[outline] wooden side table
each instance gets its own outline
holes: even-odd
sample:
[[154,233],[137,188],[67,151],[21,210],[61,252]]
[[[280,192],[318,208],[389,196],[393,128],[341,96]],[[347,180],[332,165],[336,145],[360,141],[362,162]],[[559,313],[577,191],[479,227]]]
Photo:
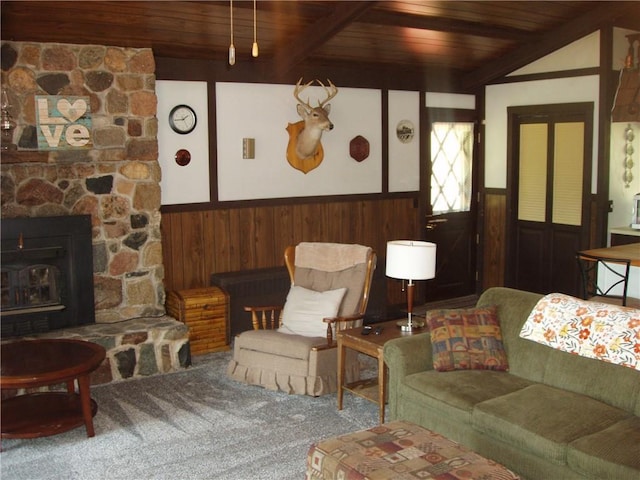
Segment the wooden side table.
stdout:
[[[342,410],[344,389],[379,405],[379,414],[380,424],[384,423],[387,379],[387,370],[384,362],[383,351],[384,345],[387,341],[404,336],[409,336],[413,332],[403,332],[397,325],[398,320],[389,321],[373,324],[371,333],[362,336],[362,327],[348,329],[338,332],[337,337],[338,358],[337,375],[337,404],[338,410]],[[347,348],[368,355],[377,359],[378,367],[378,378],[363,379],[349,384],[344,384],[345,372],[345,357]],[[374,333],[378,327],[382,327],[382,332],[378,334]],[[423,328],[415,332],[424,332]]]
[[[1,400],[2,423],[0,430],[2,438],[33,438],[61,433],[84,424],[88,437],[94,437],[93,417],[97,410],[97,404],[90,398],[90,373],[100,366],[106,355],[105,349],[100,345],[86,341],[70,339],[42,339],[17,341],[3,344],[1,348],[2,360],[0,368],[0,388],[11,389],[29,388],[66,383],[68,392],[43,392],[29,393]],[[78,393],[74,393],[76,380],[78,385]]]

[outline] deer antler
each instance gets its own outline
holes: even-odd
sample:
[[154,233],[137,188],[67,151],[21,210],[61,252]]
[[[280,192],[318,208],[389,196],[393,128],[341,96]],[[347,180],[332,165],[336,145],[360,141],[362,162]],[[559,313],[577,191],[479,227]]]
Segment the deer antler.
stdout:
[[[327,97],[324,101],[320,102],[318,99],[318,106],[322,108],[327,102],[337,95],[338,91],[337,87],[332,83],[330,79],[327,79],[329,87],[325,86],[320,80],[316,80],[321,87],[326,91]],[[303,85],[302,86],[302,81],[303,77],[301,77],[296,84],[293,95],[299,102],[308,108],[312,110],[308,97],[306,102],[299,97],[303,90],[310,86],[313,82],[313,80]]]
[[322,102],[318,101],[319,107],[324,107],[325,104],[330,100],[337,95],[338,91],[337,87],[332,83],[330,79],[327,79],[328,83],[329,83],[330,89],[323,84],[320,80],[316,80],[323,88],[327,94],[327,98]]
[[301,85],[301,84],[303,77],[300,77],[300,78],[297,83],[293,94],[294,96],[299,102],[307,107],[311,110],[313,107],[309,104],[309,100],[308,98],[306,102],[302,100],[299,96],[301,92],[313,83],[313,80],[309,82],[304,85]]

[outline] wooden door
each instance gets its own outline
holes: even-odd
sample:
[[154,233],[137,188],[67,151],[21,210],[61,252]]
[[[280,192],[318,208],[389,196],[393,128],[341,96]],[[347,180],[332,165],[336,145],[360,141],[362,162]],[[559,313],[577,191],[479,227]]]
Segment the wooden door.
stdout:
[[427,129],[429,160],[424,165],[426,172],[425,178],[429,179],[424,198],[426,215],[425,222],[425,239],[437,244],[436,265],[436,278],[428,283],[425,296],[428,302],[468,295],[476,292],[476,249],[477,175],[477,156],[476,152],[477,136],[474,112],[430,111]]
[[509,108],[508,178],[507,193],[509,208],[507,230],[507,262],[505,274],[506,284],[515,288],[542,293],[561,292],[573,295],[578,295],[579,278],[575,253],[588,245],[591,173],[593,104],[576,104]]

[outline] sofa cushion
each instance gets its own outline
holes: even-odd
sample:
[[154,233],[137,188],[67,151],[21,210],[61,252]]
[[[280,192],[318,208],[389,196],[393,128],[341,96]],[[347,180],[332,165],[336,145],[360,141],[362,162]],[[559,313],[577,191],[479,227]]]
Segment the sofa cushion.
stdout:
[[601,431],[579,438],[568,445],[567,462],[573,469],[586,475],[601,478],[614,478],[619,480],[640,478],[640,417],[634,416],[620,421]]
[[449,412],[453,417],[459,417],[462,412],[466,412],[469,416],[465,421],[470,422],[472,411],[475,405],[481,402],[510,393],[529,386],[533,383],[522,378],[500,372],[473,370],[463,370],[447,372],[438,372],[431,370],[410,375],[405,378],[403,392],[403,397],[408,395],[420,398],[423,404],[445,414]]
[[472,415],[472,421],[474,428],[499,440],[559,464],[565,464],[567,460],[567,444],[581,437],[597,432],[631,416],[628,412],[608,405],[589,397],[540,384],[534,384],[523,389],[477,404]]
[[495,306],[480,308],[440,310],[432,310],[427,313],[426,319],[431,335],[434,370],[445,371],[469,369],[508,371],[508,361],[502,342],[502,338]]
[[640,371],[614,364],[567,353],[544,346],[550,353],[546,361],[544,383],[548,385],[577,393],[583,394],[613,406],[639,415],[640,411],[637,407],[640,402]]
[[540,294],[502,287],[494,287],[486,290],[478,300],[477,307],[483,307],[496,305],[501,328],[503,343],[508,357],[510,373],[540,383],[545,379],[546,359],[554,350],[534,342],[523,339],[519,336],[522,326],[530,312],[542,296]]
[[279,330],[284,333],[288,333],[313,337],[319,337],[326,336],[327,324],[323,322],[323,318],[336,316],[347,288],[323,291],[316,291],[293,285],[288,293],[282,314],[282,325]]

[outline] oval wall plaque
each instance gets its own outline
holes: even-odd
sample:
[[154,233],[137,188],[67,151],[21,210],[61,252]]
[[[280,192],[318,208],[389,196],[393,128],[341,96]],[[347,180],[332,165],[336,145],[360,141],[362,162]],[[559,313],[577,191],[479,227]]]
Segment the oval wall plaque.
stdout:
[[350,154],[351,157],[358,162],[362,162],[364,160],[369,156],[370,150],[370,146],[368,140],[362,136],[358,135],[351,140],[349,148]]
[[415,128],[413,124],[410,120],[401,120],[396,127],[396,133],[397,137],[401,143],[410,143],[414,136],[415,132]]

